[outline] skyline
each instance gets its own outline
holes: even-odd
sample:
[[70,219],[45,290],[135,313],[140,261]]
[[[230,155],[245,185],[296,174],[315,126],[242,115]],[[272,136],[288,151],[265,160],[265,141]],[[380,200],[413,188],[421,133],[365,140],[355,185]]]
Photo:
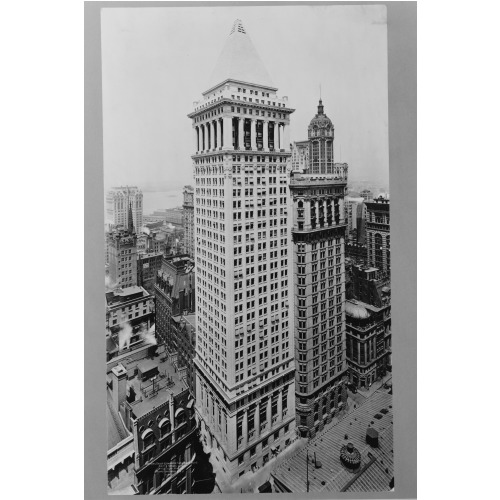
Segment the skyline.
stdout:
[[[286,7],[226,7],[135,9],[102,9],[103,116],[104,138],[104,183],[106,189],[117,184],[140,185],[144,191],[164,191],[181,189],[183,185],[192,183],[191,157],[193,153],[191,124],[186,115],[193,102],[201,98],[200,88],[207,90],[211,76],[235,18],[242,20],[275,86],[283,90],[295,112],[292,116],[290,141],[307,139],[307,126],[316,112],[320,91],[326,113],[335,125],[335,161],[349,162],[349,181],[367,180],[380,185],[388,185],[387,72],[386,6],[291,6]],[[318,25],[314,39],[307,39],[308,26]],[[332,62],[318,65],[318,60]],[[169,70],[178,67],[174,76]],[[205,40],[200,49],[199,38]]]

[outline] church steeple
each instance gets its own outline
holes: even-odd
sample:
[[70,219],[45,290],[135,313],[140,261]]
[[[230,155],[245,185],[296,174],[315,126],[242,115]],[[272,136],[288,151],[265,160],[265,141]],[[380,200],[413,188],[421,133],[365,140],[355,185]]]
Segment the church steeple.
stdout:
[[128,230],[131,235],[134,231],[133,218],[132,210],[132,206],[131,202],[129,202],[128,219]]

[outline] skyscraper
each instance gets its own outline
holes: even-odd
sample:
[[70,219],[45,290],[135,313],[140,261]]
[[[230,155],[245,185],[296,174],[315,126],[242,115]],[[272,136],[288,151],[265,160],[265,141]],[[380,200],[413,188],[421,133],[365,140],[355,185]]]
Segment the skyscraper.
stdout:
[[293,350],[292,283],[291,224],[288,189],[291,166],[289,146],[289,116],[294,110],[289,108],[287,97],[280,97],[241,22],[237,20],[234,24],[202,100],[194,103],[194,110],[189,116],[193,121],[195,153],[192,157],[195,181],[194,215],[195,219],[196,309],[196,402],[202,437],[220,465],[217,473],[230,482],[242,475],[261,466],[291,443],[295,433],[294,355]]
[[106,235],[106,240],[108,245],[109,273],[110,287],[118,286],[125,287],[137,285],[137,235],[124,230],[114,230]]
[[129,206],[132,210],[133,224],[136,233],[140,234],[143,224],[143,195],[141,190],[136,187],[123,186],[119,187],[114,187],[109,190],[106,196],[106,224],[109,229],[119,226],[123,226],[123,228],[128,228],[129,224]]
[[184,237],[184,244],[185,252],[192,258],[194,258],[194,191],[193,187],[188,185],[184,187],[183,194],[184,198],[183,205],[183,215]]
[[345,407],[347,397],[345,383],[345,239],[346,225],[344,204],[347,182],[348,164],[334,164],[333,146],[334,130],[332,122],[324,113],[324,107],[320,99],[317,114],[313,117],[308,128],[309,146],[309,169],[304,173],[294,173],[290,185],[293,207],[293,244],[294,272],[296,276],[294,293],[295,303],[296,410],[297,427],[301,435],[312,437]]
[[367,208],[366,221],[367,255],[368,265],[373,266],[384,272],[390,272],[390,200],[380,197],[372,201],[365,203]]

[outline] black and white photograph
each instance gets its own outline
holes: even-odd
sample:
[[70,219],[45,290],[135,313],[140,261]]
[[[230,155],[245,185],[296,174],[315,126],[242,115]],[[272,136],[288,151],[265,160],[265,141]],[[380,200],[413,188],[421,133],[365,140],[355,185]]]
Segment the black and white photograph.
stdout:
[[394,489],[393,389],[391,305],[391,254],[386,5],[215,6],[156,8],[102,8],[101,14],[102,91],[105,264],[103,275],[105,306],[106,383],[107,487],[109,495],[170,494],[388,492]]

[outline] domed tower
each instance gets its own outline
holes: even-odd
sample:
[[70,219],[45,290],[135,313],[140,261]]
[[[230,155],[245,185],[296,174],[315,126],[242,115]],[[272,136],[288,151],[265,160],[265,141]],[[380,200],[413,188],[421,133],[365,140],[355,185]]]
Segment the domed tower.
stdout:
[[334,172],[334,154],[333,150],[334,132],[334,127],[332,122],[324,112],[324,107],[320,98],[318,107],[318,111],[311,121],[308,128],[309,150],[309,174],[330,174]]

